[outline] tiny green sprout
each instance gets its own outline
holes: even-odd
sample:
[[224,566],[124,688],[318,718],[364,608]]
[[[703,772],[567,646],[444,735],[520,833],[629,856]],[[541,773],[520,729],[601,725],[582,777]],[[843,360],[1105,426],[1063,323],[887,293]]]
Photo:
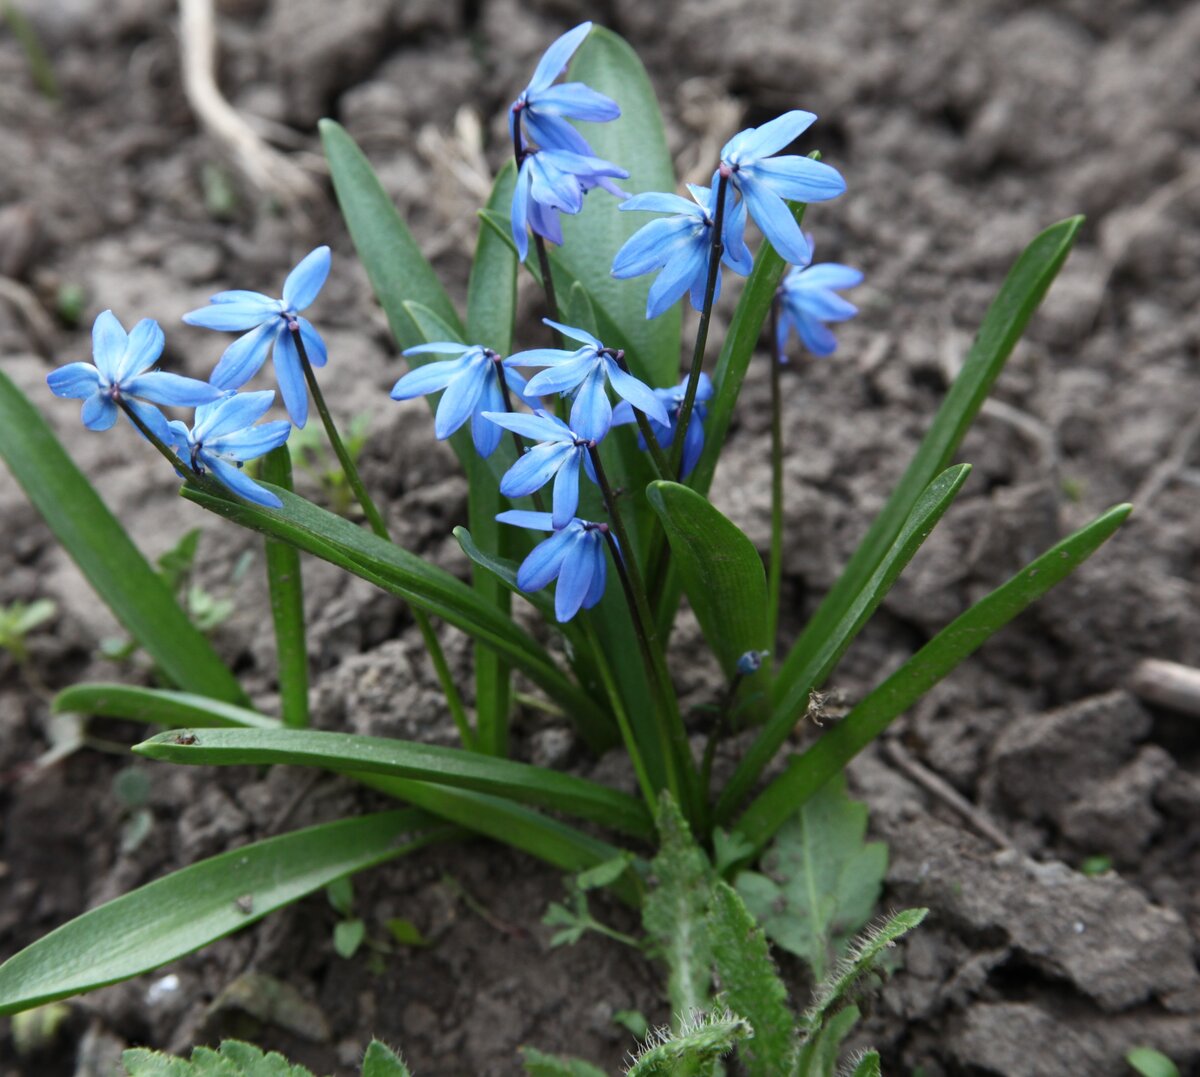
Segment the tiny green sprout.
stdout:
[[650,1031],[650,1026],[645,1016],[639,1010],[616,1010],[612,1016],[612,1022],[628,1031],[638,1040],[644,1040]]
[[214,220],[227,221],[236,217],[239,206],[239,201],[236,188],[228,171],[216,162],[206,161],[202,166],[200,178],[205,209]]
[[63,282],[58,287],[54,301],[55,313],[66,328],[76,328],[81,322],[87,302],[87,294],[82,285],[72,282]]
[[[333,511],[341,515],[348,511],[354,496],[344,471],[326,444],[319,428],[315,426],[294,429],[288,444],[295,464],[318,482]],[[351,418],[344,440],[345,448],[351,459],[357,464],[369,434],[371,417],[363,412]]]
[[27,658],[26,636],[32,631],[52,619],[57,614],[57,605],[50,599],[39,599],[31,603],[15,602],[0,608],[0,648],[8,651],[17,662],[23,663]]
[[1086,485],[1083,480],[1072,477],[1063,477],[1061,481],[1061,486],[1062,494],[1066,499],[1074,504],[1082,504],[1086,491]]
[[1168,1056],[1152,1048],[1142,1046],[1131,1049],[1126,1055],[1126,1061],[1136,1072],[1144,1077],[1179,1077],[1179,1070]]
[[1113,866],[1112,858],[1104,853],[1087,857],[1080,863],[1079,869],[1082,874],[1091,877],[1103,875],[1112,870]]

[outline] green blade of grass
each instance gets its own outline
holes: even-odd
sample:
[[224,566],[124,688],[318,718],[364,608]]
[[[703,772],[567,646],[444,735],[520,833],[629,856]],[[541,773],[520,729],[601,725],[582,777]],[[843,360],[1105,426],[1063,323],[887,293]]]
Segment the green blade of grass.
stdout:
[[1040,556],[940,632],[812,746],[790,762],[786,770],[758,796],[736,822],[736,830],[758,850],[762,848],[781,824],[895,719],[1009,621],[1077,568],[1115,532],[1133,509],[1128,505],[1117,505]]
[[163,733],[134,747],[134,752],[150,758],[195,765],[286,764],[322,768],[339,772],[373,773],[484,792],[520,803],[554,809],[647,840],[654,834],[649,812],[639,800],[615,789],[564,773],[453,748],[333,732],[219,729],[181,739],[176,732]]
[[[305,729],[309,724],[307,640],[299,550],[289,544],[267,537],[265,544],[270,602],[275,635],[282,720],[286,726]],[[285,443],[263,457],[260,474],[264,480],[293,491],[291,458]]]
[[406,809],[328,823],[247,845],[192,865],[91,910],[68,922],[0,965],[0,1014],[9,1014],[124,980],[165,964],[244,927],[342,877],[382,863],[458,833],[458,828],[435,823],[424,811]]
[[208,639],[191,623],[162,579],[152,568],[61,445],[44,419],[8,377],[0,372],[0,453],[35,507],[102,600],[173,683],[186,690],[230,702],[247,703],[247,697]]
[[75,713],[161,724],[172,727],[279,729],[281,724],[276,720],[249,709],[188,693],[108,683],[85,683],[69,687],[55,696],[52,706],[54,713]]
[[754,784],[762,770],[778,750],[807,708],[811,692],[820,686],[948,508],[968,476],[971,466],[962,464],[948,469],[933,481],[917,501],[890,549],[848,603],[842,615],[815,649],[798,662],[794,651],[779,670],[774,685],[774,703],[769,721],[745,755],[719,798],[715,816],[721,821],[728,819]]

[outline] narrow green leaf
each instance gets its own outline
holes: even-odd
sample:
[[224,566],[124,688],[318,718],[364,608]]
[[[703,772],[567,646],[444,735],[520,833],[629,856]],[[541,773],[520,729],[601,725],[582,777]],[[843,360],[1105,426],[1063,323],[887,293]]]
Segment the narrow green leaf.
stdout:
[[896,538],[928,483],[948,464],[1029,321],[1069,253],[1084,218],[1073,217],[1055,224],[1037,236],[1017,259],[987,313],[960,372],[946,396],[914,458],[834,586],[830,589],[799,639],[793,653],[806,657],[817,649],[843,615]]
[[607,714],[561,672],[541,647],[507,617],[481,599],[470,587],[449,573],[327,511],[281,489],[274,490],[284,503],[282,510],[269,510],[188,487],[184,495],[206,508],[251,529],[268,533],[344,568],[444,620],[500,652],[564,707],[592,746],[603,747],[613,741],[612,723]]
[[799,1056],[796,1073],[809,1077],[836,1077],[838,1070],[837,1063],[841,1045],[861,1016],[858,1006],[850,1005],[830,1016],[812,1032],[811,1038],[804,1043]]
[[716,814],[720,821],[727,820],[754,784],[762,770],[779,749],[799,719],[806,713],[811,692],[821,685],[843,653],[869,619],[921,545],[926,540],[966,480],[971,466],[963,464],[947,469],[933,481],[918,500],[890,549],[843,609],[842,615],[812,648],[794,647],[775,675],[772,716],[738,766],[719,799]]
[[[625,349],[633,372],[653,386],[671,386],[678,380],[681,318],[679,304],[655,320],[645,319],[649,277],[617,281],[610,272],[614,256],[627,239],[650,219],[646,214],[619,212],[620,202],[599,189],[588,194],[581,214],[563,218],[564,243],[555,253],[555,264],[564,267],[572,279],[579,281],[595,306],[604,343]],[[576,54],[567,76],[613,98],[621,106],[621,119],[614,123],[588,125],[586,136],[596,155],[625,167],[631,176],[619,185],[630,193],[675,190],[676,181],[658,103],[644,67],[632,48],[619,36],[601,26],[594,28]]]
[[[518,265],[510,236],[508,244],[481,220],[468,286],[466,338],[469,343],[490,347],[501,355],[508,355],[512,350]],[[498,174],[485,209],[494,213],[507,213],[510,207],[515,179],[515,166],[510,160]]]
[[421,303],[458,330],[455,339],[461,339],[463,328],[451,301],[377,177],[365,155],[341,125],[327,118],[318,124],[338,202],[357,251],[401,350],[423,341],[404,304],[407,300]]
[[769,650],[766,581],[762,560],[750,539],[701,495],[675,482],[659,481],[650,484],[646,496],[662,522],[690,604],[727,678],[733,679],[739,657],[749,650]]
[[852,1061],[854,1067],[851,1073],[851,1077],[881,1077],[881,1062],[879,1054],[874,1050],[866,1050],[857,1059]]
[[603,1071],[581,1059],[550,1055],[529,1046],[521,1048],[522,1060],[527,1077],[606,1077]]
[[85,683],[72,686],[59,693],[53,701],[53,712],[58,713],[74,713],[162,724],[170,727],[278,729],[280,724],[276,719],[264,716],[252,710],[189,693],[105,683]]
[[65,451],[44,419],[6,375],[0,372],[0,453],[31,501],[102,600],[172,682],[189,691],[232,702],[246,702],[245,693],[204,636],[191,623],[165,585]]
[[712,890],[708,922],[710,940],[721,989],[721,1001],[735,1013],[747,1019],[753,1030],[753,1038],[739,1047],[739,1058],[748,1077],[776,1077],[790,1073],[797,1050],[796,1019],[787,1005],[787,990],[779,977],[769,952],[765,936],[735,890],[719,880]]
[[450,833],[449,828],[434,825],[423,811],[400,810],[323,824],[241,847],[185,868],[87,912],[50,933],[0,965],[0,1014],[7,1014],[117,982],[155,968],[236,931],[344,875],[369,868],[442,839]]
[[743,871],[737,878],[737,891],[773,942],[806,961],[818,981],[825,976],[830,952],[839,953],[870,918],[882,890],[889,855],[884,842],[866,842],[867,806],[848,797],[844,775],[839,774],[814,795],[780,828],[761,862],[761,872]]
[[[270,601],[275,634],[282,719],[285,725],[296,728],[308,727],[309,722],[308,689],[308,662],[302,579],[299,552],[294,546],[268,537],[265,543]],[[285,443],[263,457],[261,477],[266,481],[289,490],[293,489],[291,459]]]
[[759,850],[779,826],[904,711],[1002,627],[1079,566],[1115,532],[1133,509],[1129,504],[1114,507],[1046,552],[942,630],[803,754],[793,759],[785,770],[755,800],[738,820],[735,828]]
[[372,1040],[365,1053],[361,1070],[361,1077],[411,1077],[410,1071],[398,1054],[394,1052],[379,1040]]
[[341,772],[381,774],[476,790],[528,804],[549,808],[612,827],[635,837],[648,838],[654,833],[650,817],[641,801],[615,789],[568,774],[459,749],[334,732],[226,729],[207,731],[181,742],[177,733],[167,732],[135,746],[136,754],[175,763],[210,765],[282,764],[315,767]]

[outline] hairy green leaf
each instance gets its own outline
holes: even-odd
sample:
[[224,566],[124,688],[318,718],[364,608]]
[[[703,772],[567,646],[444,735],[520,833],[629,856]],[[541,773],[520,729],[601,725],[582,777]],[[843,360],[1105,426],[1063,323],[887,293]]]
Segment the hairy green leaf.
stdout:
[[550,1055],[531,1047],[522,1047],[521,1054],[526,1074],[530,1077],[605,1077],[604,1071],[581,1059]]
[[827,1017],[826,1021],[812,1030],[809,1038],[804,1043],[800,1051],[795,1072],[804,1077],[836,1077],[838,1070],[837,1063],[842,1043],[861,1017],[859,1009],[852,1004]]
[[696,1014],[685,1020],[677,1031],[660,1030],[641,1051],[627,1073],[629,1077],[717,1077],[720,1059],[736,1045],[751,1035],[751,1028],[745,1020],[727,1013]]
[[881,893],[887,865],[887,846],[881,842],[865,842],[867,807],[847,795],[844,774],[832,779],[780,828],[762,860],[760,872],[742,872],[737,879],[737,891],[773,942],[806,961],[817,979],[824,977],[830,952],[841,952],[850,937],[868,921]]
[[373,1040],[368,1047],[362,1062],[361,1077],[411,1077],[410,1071],[399,1055],[379,1040]]
[[853,1067],[849,1077],[881,1077],[881,1064],[878,1052],[868,1049],[855,1059],[851,1058],[850,1063]]

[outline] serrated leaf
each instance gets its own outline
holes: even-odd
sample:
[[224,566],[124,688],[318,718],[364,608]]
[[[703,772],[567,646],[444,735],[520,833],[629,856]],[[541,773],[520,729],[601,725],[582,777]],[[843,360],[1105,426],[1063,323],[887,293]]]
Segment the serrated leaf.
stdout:
[[123,1053],[122,1062],[129,1077],[314,1077],[307,1068],[289,1062],[278,1052],[266,1053],[254,1045],[236,1040],[225,1040],[217,1050],[205,1047],[195,1047],[189,1060],[141,1048],[128,1050]]
[[604,1071],[581,1059],[550,1055],[531,1047],[522,1047],[521,1054],[526,1074],[530,1077],[605,1077]]
[[706,923],[708,899],[713,873],[707,858],[695,841],[681,811],[667,792],[660,799],[656,822],[659,839],[659,851],[651,865],[656,884],[646,896],[643,907],[643,925],[669,968],[668,995],[674,1016],[685,1021],[691,1013],[707,1010],[710,981],[711,956]]
[[787,991],[777,973],[768,949],[765,936],[734,889],[719,880],[713,888],[708,919],[710,943],[717,972],[722,1002],[735,1013],[749,1020],[754,1036],[739,1048],[739,1057],[748,1077],[774,1077],[789,1073],[797,1050],[796,1020],[787,1004]]
[[887,865],[887,848],[883,842],[863,843],[867,825],[867,806],[848,797],[843,775],[835,777],[780,828],[762,860],[762,873],[743,872],[736,883],[740,895],[773,942],[806,961],[818,980],[825,975],[830,950],[838,951],[868,921],[881,892]]
[[378,1040],[373,1040],[365,1052],[360,1077],[411,1077],[410,1071],[399,1055]]
[[881,1077],[881,1063],[879,1053],[873,1050],[866,1050],[854,1064],[850,1077]]

